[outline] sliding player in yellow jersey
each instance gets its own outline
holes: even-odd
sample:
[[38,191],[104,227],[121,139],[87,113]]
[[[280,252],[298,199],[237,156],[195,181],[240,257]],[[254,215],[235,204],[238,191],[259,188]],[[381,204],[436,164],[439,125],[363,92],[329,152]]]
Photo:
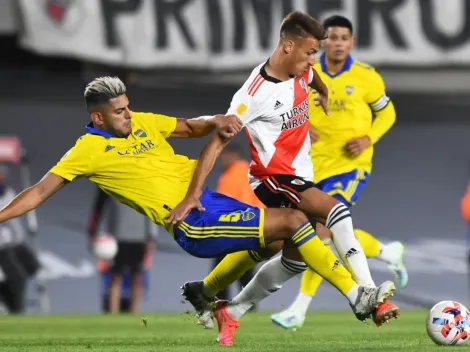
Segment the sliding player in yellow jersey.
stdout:
[[[324,21],[324,26],[328,33],[328,39],[322,42],[325,51],[313,66],[329,89],[329,106],[330,116],[326,116],[322,110],[317,108],[314,104],[310,104],[311,140],[312,144],[311,155],[314,167],[315,182],[322,191],[334,197],[349,207],[355,204],[360,192],[367,182],[372,169],[373,147],[394,124],[396,116],[394,107],[386,93],[382,78],[371,66],[354,60],[349,54],[354,44],[352,23],[346,18],[341,16],[332,16]],[[398,288],[405,288],[409,277],[403,264],[404,246],[399,242],[393,242],[385,245],[370,234],[362,230],[356,229],[355,234],[368,258],[375,258],[387,263],[396,276]],[[307,269],[302,277],[300,291],[296,299],[288,309],[271,317],[275,323],[285,328],[298,328],[302,326],[308,307],[322,280],[315,272]],[[311,97],[313,100],[316,94],[312,91]]]
[[[0,211],[0,224],[36,208],[67,184],[81,177],[87,178],[112,197],[141,213],[158,225],[164,226],[174,239],[187,253],[199,258],[211,258],[239,251],[249,251],[258,256],[257,252],[273,242],[289,240],[295,255],[299,254],[305,264],[318,272],[341,292],[349,302],[356,316],[369,316],[392,295],[395,288],[393,282],[386,282],[378,287],[360,287],[352,278],[350,273],[339,263],[331,250],[324,246],[304,214],[296,209],[262,209],[250,206],[218,193],[202,189],[201,175],[215,159],[202,158],[200,163],[183,155],[177,155],[166,139],[170,137],[203,137],[216,128],[220,131],[214,135],[209,146],[223,143],[221,138],[228,138],[241,131],[242,123],[235,115],[220,115],[187,120],[157,114],[131,112],[125,86],[119,78],[101,77],[90,83],[85,90],[85,100],[91,119],[85,133],[55,166],[38,183],[22,192]],[[191,210],[176,222],[175,214],[180,206],[189,202]],[[232,344],[232,340],[223,342],[226,346]]]

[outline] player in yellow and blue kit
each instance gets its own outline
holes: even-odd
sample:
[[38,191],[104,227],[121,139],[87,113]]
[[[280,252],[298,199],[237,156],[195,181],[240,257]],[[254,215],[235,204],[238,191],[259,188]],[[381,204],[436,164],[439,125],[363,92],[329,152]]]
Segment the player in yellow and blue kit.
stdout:
[[[324,26],[328,33],[328,39],[323,42],[324,52],[313,66],[329,89],[329,106],[330,116],[326,116],[323,111],[310,103],[310,135],[312,144],[311,155],[314,167],[314,176],[317,187],[350,207],[355,204],[361,191],[367,182],[372,169],[373,147],[395,122],[396,116],[394,107],[390,99],[386,94],[384,83],[380,75],[373,67],[355,60],[349,54],[354,45],[353,26],[347,18],[340,16],[333,16],[324,20]],[[385,245],[363,230],[355,229],[355,234],[368,258],[376,258],[387,263],[396,276],[398,287],[405,288],[409,277],[403,264],[404,246],[399,242],[393,242]],[[322,280],[314,271],[306,270],[302,277],[300,291],[298,297],[288,309],[271,317],[274,322],[285,328],[298,328],[302,326],[308,307]],[[311,100],[315,98],[315,92],[311,93]],[[329,238],[325,238],[325,242],[329,242]]]
[[[92,121],[86,128],[86,132],[41,181],[21,193],[0,211],[0,223],[24,214],[40,205],[65,185],[82,176],[96,184],[107,194],[151,219],[154,223],[165,227],[183,249],[193,256],[207,258],[244,250],[256,251],[275,241],[288,240],[308,266],[319,273],[341,292],[348,300],[356,316],[369,316],[383,302],[393,294],[394,284],[388,281],[379,287],[359,287],[345,268],[339,263],[331,250],[325,247],[302,212],[292,209],[262,209],[250,206],[220,194],[206,190],[194,192],[200,185],[196,181],[201,170],[201,164],[182,155],[177,155],[166,139],[170,137],[202,137],[217,127],[218,131],[213,137],[212,142],[231,137],[242,129],[241,121],[234,115],[220,115],[187,120],[149,113],[139,113],[130,111],[125,85],[118,78],[99,77],[85,88],[85,101]],[[175,214],[182,203],[190,207],[187,214],[176,222]]]

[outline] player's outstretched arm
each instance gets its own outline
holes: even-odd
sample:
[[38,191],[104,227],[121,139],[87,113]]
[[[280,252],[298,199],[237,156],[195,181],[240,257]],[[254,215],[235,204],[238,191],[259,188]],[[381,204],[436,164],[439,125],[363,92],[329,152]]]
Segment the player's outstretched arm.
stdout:
[[216,115],[214,116],[206,116],[190,119],[178,119],[176,127],[170,137],[189,138],[194,138],[203,137],[207,135],[215,129],[225,138],[231,138],[241,130],[242,126],[242,122],[236,115]]
[[183,220],[189,213],[192,209],[197,208],[201,211],[204,211],[204,209],[199,201],[200,196],[206,180],[210,172],[213,168],[216,160],[226,145],[229,143],[230,139],[221,137],[219,134],[215,134],[201,152],[195,172],[193,176],[192,181],[185,198],[180,204],[167,215],[166,219],[171,223],[177,223]]
[[315,98],[315,104],[316,106],[320,105],[324,111],[327,116],[329,116],[328,103],[328,89],[317,72],[312,68],[313,73],[313,77],[312,80],[309,85],[310,87],[318,92],[318,94]]
[[320,76],[316,71],[316,70],[312,68],[313,73],[313,77],[311,83],[309,84],[311,88],[315,89],[319,94],[324,95],[327,97],[328,97],[328,89],[324,82],[322,80]]
[[33,186],[27,189],[22,192],[0,211],[0,223],[2,223],[22,215],[36,208],[60,189],[65,185],[66,181],[61,177],[51,173],[47,173],[43,178],[43,179]]
[[187,194],[194,197],[199,197],[201,193],[207,178],[209,174],[213,168],[218,157],[227,144],[230,142],[230,139],[221,137],[219,134],[215,134],[206,145],[201,152],[195,172]]

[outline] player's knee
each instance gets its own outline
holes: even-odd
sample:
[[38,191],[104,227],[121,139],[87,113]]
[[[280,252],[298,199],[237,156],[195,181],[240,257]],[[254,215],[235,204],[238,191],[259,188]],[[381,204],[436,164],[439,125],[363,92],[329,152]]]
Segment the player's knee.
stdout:
[[330,239],[332,236],[332,232],[323,224],[317,224],[316,228],[316,232],[320,239],[325,240]]
[[350,206],[350,204],[342,195],[338,194],[333,194],[332,197],[338,202],[336,203],[341,203],[348,207]]
[[270,258],[276,254],[282,249],[284,245],[284,241],[280,240],[281,241],[277,241],[270,243],[264,248],[257,250],[257,253],[264,259],[268,259]]
[[307,217],[302,212],[298,210],[287,208],[281,209],[268,209],[266,218],[265,225],[264,239],[266,244],[270,244],[277,241],[290,239],[299,228],[303,224],[307,221]]
[[330,195],[330,207],[332,208],[341,203],[342,203],[338,198],[336,195]]
[[305,214],[302,212],[298,210],[292,209],[288,209],[288,213],[285,215],[285,219],[284,223],[286,227],[287,232],[291,235],[297,231],[299,227],[303,224],[308,220]]

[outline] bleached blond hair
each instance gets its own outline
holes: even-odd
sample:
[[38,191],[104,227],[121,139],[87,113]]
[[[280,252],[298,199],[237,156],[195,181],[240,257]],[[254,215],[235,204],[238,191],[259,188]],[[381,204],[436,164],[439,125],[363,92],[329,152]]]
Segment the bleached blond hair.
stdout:
[[94,106],[108,102],[109,100],[125,94],[127,90],[125,85],[122,80],[117,77],[103,76],[95,79],[87,85],[84,92],[84,96],[87,108],[90,109]]

